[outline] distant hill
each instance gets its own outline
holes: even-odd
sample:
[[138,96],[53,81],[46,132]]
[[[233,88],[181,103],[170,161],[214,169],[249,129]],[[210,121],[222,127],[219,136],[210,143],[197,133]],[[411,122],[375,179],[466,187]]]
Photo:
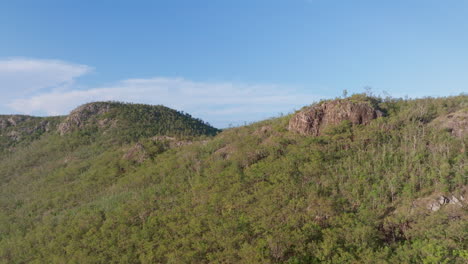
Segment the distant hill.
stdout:
[[166,107],[108,102],[90,103],[77,108],[67,116],[42,118],[23,116],[0,116],[0,263],[393,263],[468,263],[468,209],[467,130],[468,95],[408,100],[392,98],[380,98],[359,94],[346,98],[337,98],[314,103],[293,114],[248,125],[219,131],[202,121]]
[[140,104],[132,104],[116,102],[93,102],[81,106],[72,111],[68,116],[54,117],[36,117],[21,115],[0,115],[0,152],[4,151],[10,147],[20,144],[27,144],[45,134],[59,134],[66,137],[80,137],[84,136],[95,139],[131,142],[142,137],[149,137],[159,135],[176,136],[180,137],[207,136],[214,136],[220,131],[199,119],[194,118],[188,114],[177,111],[166,107]]
[[133,104],[114,102],[96,102],[83,105],[72,111],[58,127],[58,131],[62,135],[78,130],[88,129],[103,130],[114,130],[113,132],[125,137],[134,139],[145,136],[163,135],[194,136],[207,135],[212,136],[217,134],[220,131],[199,119],[194,118],[186,113],[182,113],[172,109],[162,106],[156,106],[140,104]]

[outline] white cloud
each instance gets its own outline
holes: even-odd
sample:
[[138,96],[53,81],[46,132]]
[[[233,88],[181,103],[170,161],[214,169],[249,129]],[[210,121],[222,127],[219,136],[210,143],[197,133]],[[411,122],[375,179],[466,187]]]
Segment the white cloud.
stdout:
[[6,100],[10,100],[16,97],[27,96],[39,92],[44,89],[61,88],[72,85],[77,78],[91,71],[91,67],[84,65],[73,64],[57,60],[42,60],[23,58],[14,58],[10,59],[0,60],[0,92],[2,92],[2,97],[0,100],[0,104],[4,104]]
[[20,94],[16,93],[7,102],[1,99],[0,106],[3,104],[18,113],[38,115],[61,115],[66,114],[78,105],[94,101],[105,101],[112,100],[128,102],[152,104],[161,104],[178,110],[182,110],[211,123],[218,127],[225,127],[231,124],[235,125],[258,120],[288,112],[321,98],[289,87],[269,84],[245,84],[226,82],[199,82],[178,78],[166,78],[160,77],[145,79],[131,79],[123,80],[111,85],[86,89],[79,89],[74,83],[76,78],[85,74],[91,70],[90,66],[72,64],[59,61],[23,59],[14,59],[7,61],[0,61],[0,87],[10,86],[26,92]]
[[240,124],[244,121],[250,122],[275,115],[281,112],[289,112],[295,107],[300,107],[318,99],[318,97],[300,93],[295,90],[275,85],[258,85],[223,83],[214,83],[196,82],[179,78],[153,78],[151,79],[131,79],[122,81],[112,86],[96,88],[85,90],[77,90],[57,91],[34,96],[24,99],[18,99],[9,104],[12,109],[26,114],[43,113],[50,115],[66,114],[75,107],[81,104],[92,101],[113,100],[139,103],[160,104],[190,113],[195,116],[200,117],[218,126],[223,127],[229,124]]

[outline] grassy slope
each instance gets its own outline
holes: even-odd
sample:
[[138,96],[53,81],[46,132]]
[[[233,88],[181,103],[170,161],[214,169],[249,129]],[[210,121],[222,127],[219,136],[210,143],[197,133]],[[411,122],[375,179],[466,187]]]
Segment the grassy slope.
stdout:
[[[156,152],[153,158],[141,164],[125,160],[122,156],[135,139],[125,140],[118,144],[101,138],[77,133],[63,138],[55,134],[46,135],[26,146],[18,147],[13,154],[1,156],[0,165],[0,262],[9,263],[294,263],[358,263],[435,263],[439,262],[462,263],[467,259],[467,216],[465,208],[455,212],[449,207],[432,214],[405,214],[393,213],[418,198],[438,192],[457,192],[467,186],[466,153],[463,149],[466,140],[453,137],[447,132],[433,128],[428,123],[438,116],[467,107],[467,96],[413,101],[387,100],[380,104],[388,116],[374,121],[368,126],[349,127],[345,124],[330,129],[327,135],[316,138],[299,136],[286,131],[289,116],[264,121],[248,126],[227,130],[210,140],[196,142],[192,145]],[[140,136],[139,141],[148,147],[149,141]]]

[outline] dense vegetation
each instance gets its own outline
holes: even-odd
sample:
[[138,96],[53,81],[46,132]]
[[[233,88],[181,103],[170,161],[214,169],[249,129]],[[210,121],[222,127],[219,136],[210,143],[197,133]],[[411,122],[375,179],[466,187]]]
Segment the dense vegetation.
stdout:
[[[143,137],[148,137],[158,135],[193,136],[207,135],[212,136],[217,134],[220,131],[199,119],[194,118],[189,114],[177,111],[160,105],[156,106],[141,104],[133,104],[117,102],[96,102],[81,106],[72,112],[69,117],[64,120],[66,126],[62,126],[66,132],[74,132],[80,134],[86,134],[92,136],[101,136],[104,134],[106,138],[110,138],[116,140],[131,142]],[[105,133],[98,132],[105,130]]]
[[215,136],[220,130],[215,128],[199,119],[193,117],[187,113],[180,112],[160,105],[156,106],[141,104],[133,104],[117,102],[94,102],[79,107],[68,116],[46,117],[38,117],[15,115],[0,115],[0,154],[7,154],[19,146],[27,146],[33,141],[44,135],[54,135],[58,127],[59,134],[65,134],[65,145],[71,145],[95,143],[111,145],[133,142],[141,138],[147,138],[158,135],[173,136],[181,138],[187,138],[203,136]]
[[[56,132],[47,132],[3,152],[0,158],[0,263],[466,263],[468,259],[468,215],[465,207],[448,205],[435,212],[417,206],[419,201],[436,194],[462,194],[467,191],[466,136],[460,138],[430,123],[436,118],[468,108],[468,96],[411,100],[372,98],[357,95],[348,100],[367,100],[384,111],[386,116],[374,120],[368,125],[351,126],[348,121],[331,127],[320,137],[302,136],[286,130],[291,115],[267,120],[247,126],[228,129],[215,136],[217,130],[198,130],[189,116],[166,123],[195,129],[196,133],[171,133],[173,129],[162,130],[147,125],[155,115],[149,106],[119,104],[117,109],[104,114],[98,119],[120,120],[121,129],[107,129],[94,125],[84,127],[62,136]],[[165,142],[151,137],[169,133],[178,140],[191,140],[192,144],[172,148]],[[148,155],[144,162],[138,162],[124,157],[137,144]]]
[[197,136],[204,135],[215,135],[220,131],[213,127],[199,119],[193,118],[189,113],[182,113],[172,109],[162,106],[155,106],[140,104],[126,104],[113,102],[111,105],[111,110],[102,117],[113,120],[119,120],[119,135],[130,140],[157,135]]

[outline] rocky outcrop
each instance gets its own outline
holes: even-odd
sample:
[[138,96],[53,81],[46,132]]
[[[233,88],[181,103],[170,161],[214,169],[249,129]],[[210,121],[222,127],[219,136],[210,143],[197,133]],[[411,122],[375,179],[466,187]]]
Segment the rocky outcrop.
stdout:
[[8,127],[15,127],[20,123],[31,120],[33,118],[29,116],[19,115],[11,115],[9,116],[0,116],[0,129],[4,129]]
[[442,195],[440,196],[432,199],[426,204],[426,208],[431,211],[437,211],[441,209],[444,206],[449,204],[454,205],[461,207],[463,206],[463,201],[465,201],[465,199],[462,195],[458,198],[454,195],[446,196]]
[[[107,113],[111,108],[111,104],[103,102],[98,103],[89,103],[81,106],[72,111],[65,119],[63,122],[58,125],[58,132],[62,135],[72,131],[77,128],[83,128],[89,120],[99,115]],[[103,125],[108,123],[105,119],[100,121],[99,125]]]
[[353,125],[362,124],[367,125],[371,120],[383,116],[382,112],[374,107],[369,103],[364,101],[362,102],[354,102],[350,100],[344,99],[342,100],[337,100],[325,102],[308,108],[294,115],[290,120],[288,128],[291,131],[304,135],[310,135],[317,136],[321,135],[324,128],[330,125],[336,125],[346,120],[350,121]]
[[457,137],[462,138],[466,136],[468,131],[468,108],[466,108],[461,110],[439,117],[432,121],[431,124],[432,126],[448,130],[453,136]]
[[8,116],[0,116],[0,136],[4,136],[10,140],[15,141],[19,141],[23,138],[28,135],[35,134],[41,134],[45,132],[49,132],[51,128],[51,124],[50,121],[39,117],[35,117],[23,115],[10,115]]
[[464,207],[468,205],[468,201],[466,195],[468,191],[468,187],[465,188],[452,193],[446,194],[439,193],[437,194],[433,194],[427,197],[420,198],[412,202],[410,212],[414,213],[427,211],[431,212],[435,212],[445,207],[451,207],[460,208]]

